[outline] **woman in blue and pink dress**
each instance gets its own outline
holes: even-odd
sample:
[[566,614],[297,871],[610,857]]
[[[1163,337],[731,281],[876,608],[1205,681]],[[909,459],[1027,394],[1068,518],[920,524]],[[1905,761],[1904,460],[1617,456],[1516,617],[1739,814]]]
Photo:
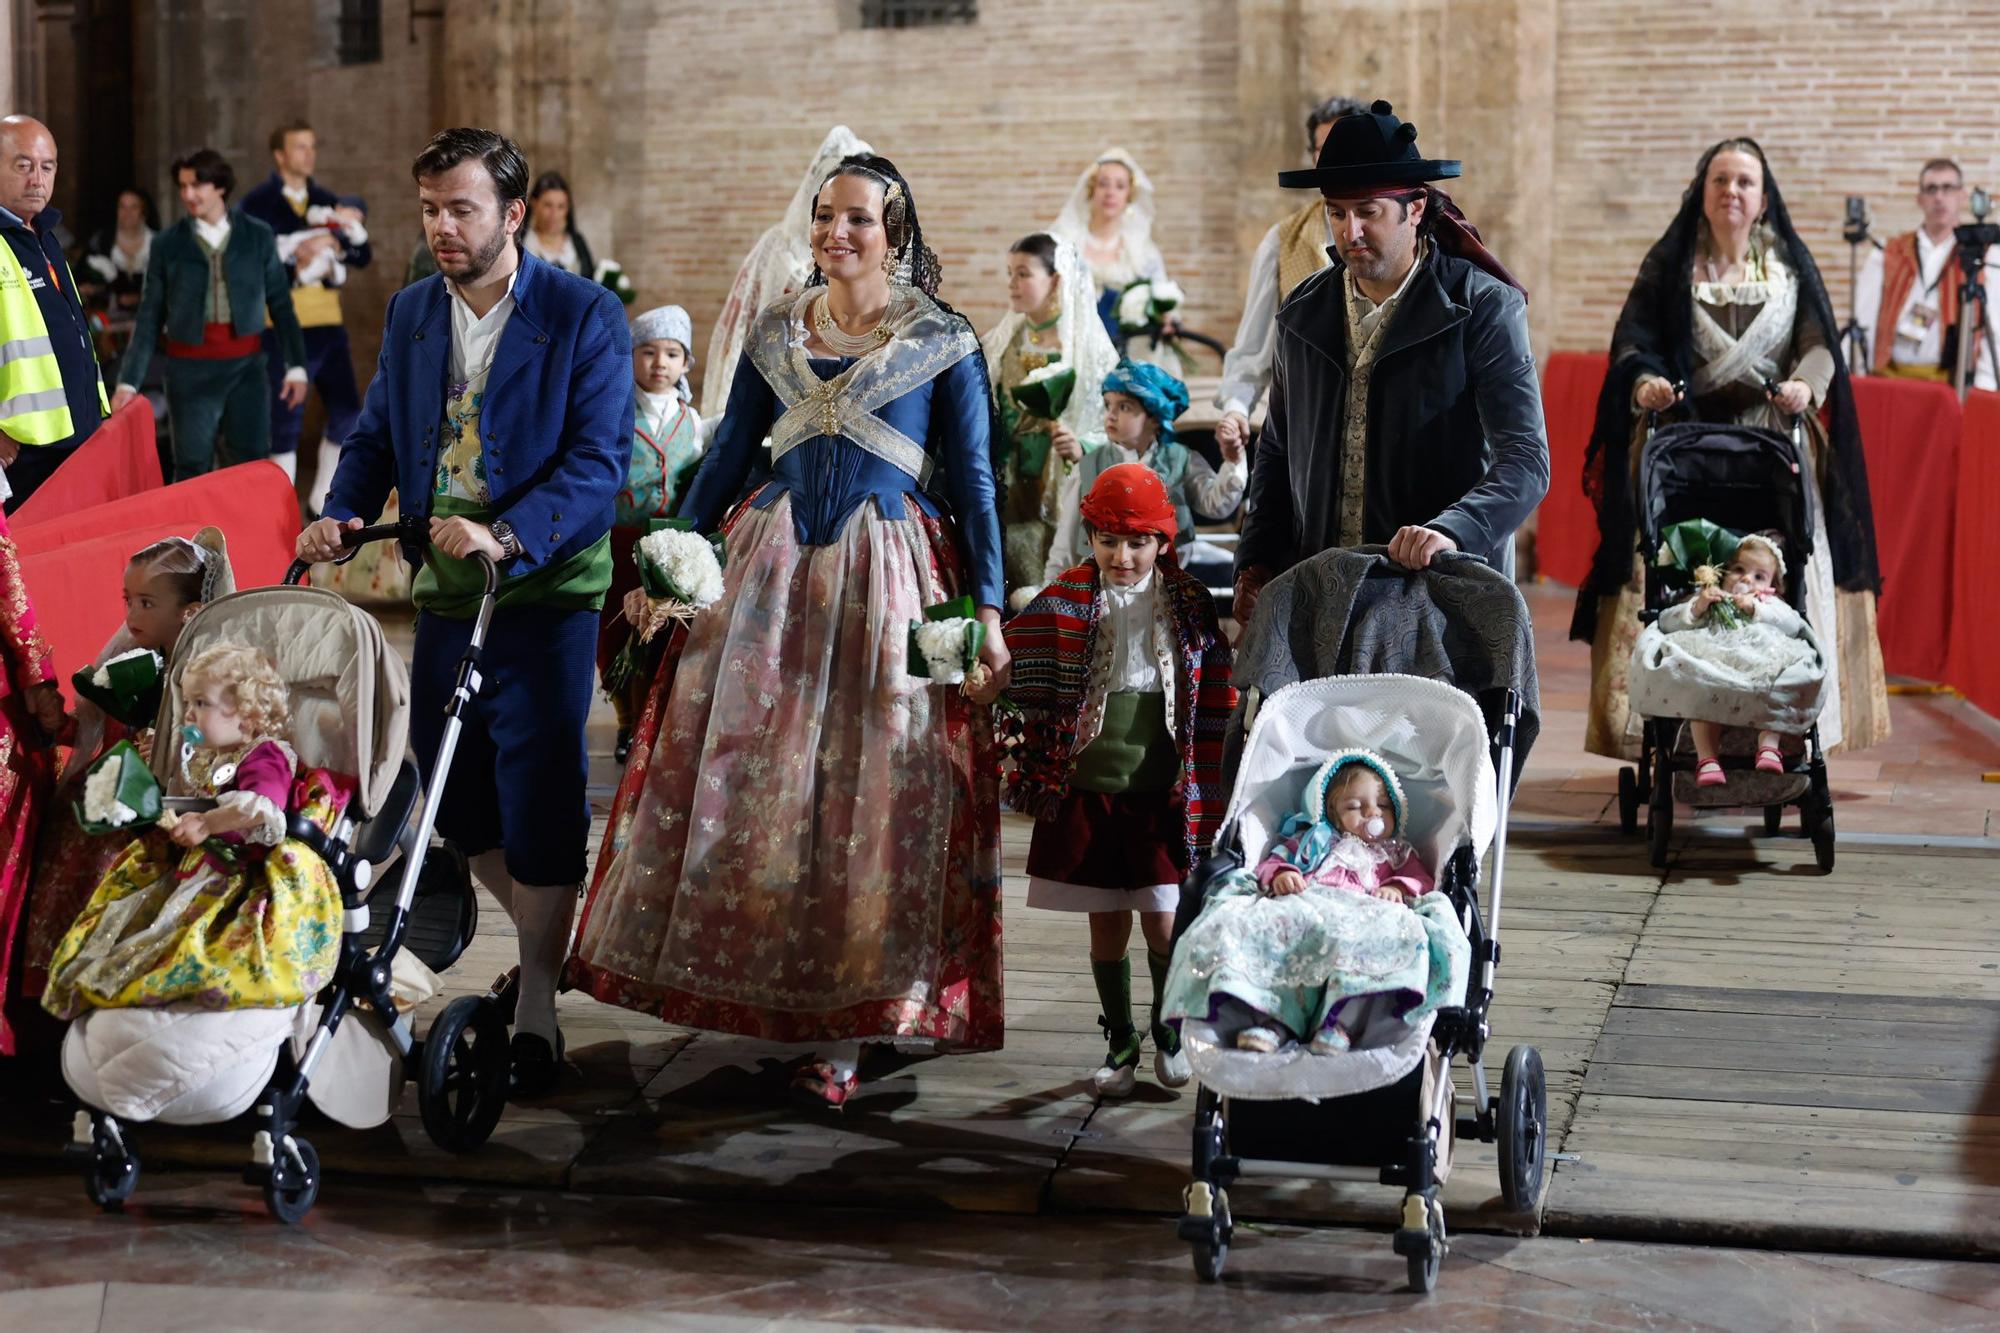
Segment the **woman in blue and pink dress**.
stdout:
[[[808,1046],[813,1053],[792,1084],[798,1100],[837,1108],[853,1093],[863,1042],[925,1043],[958,1050],[998,1048],[1002,1035],[997,766],[987,705],[1005,683],[1008,659],[998,620],[1005,590],[990,452],[991,399],[979,343],[964,318],[936,300],[938,262],[924,243],[909,185],[883,157],[846,158],[819,189],[810,234],[816,269],[804,291],[767,306],[752,324],[721,426],[680,509],[700,530],[726,533],[725,595],[673,637],[636,732],[580,927],[567,980],[599,998],[685,1026]],[[969,593],[986,625],[985,681],[963,692],[908,675],[907,627],[921,609]],[[731,511],[767,434],[773,459],[771,477]]]

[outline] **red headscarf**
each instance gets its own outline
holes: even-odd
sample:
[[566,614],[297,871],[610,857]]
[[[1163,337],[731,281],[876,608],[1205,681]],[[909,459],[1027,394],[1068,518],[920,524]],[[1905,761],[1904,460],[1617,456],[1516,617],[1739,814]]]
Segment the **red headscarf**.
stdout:
[[1123,463],[1111,467],[1101,474],[1080,504],[1080,516],[1097,531],[1129,535],[1158,534],[1170,546],[1178,533],[1175,511],[1161,479],[1152,469],[1140,463]]

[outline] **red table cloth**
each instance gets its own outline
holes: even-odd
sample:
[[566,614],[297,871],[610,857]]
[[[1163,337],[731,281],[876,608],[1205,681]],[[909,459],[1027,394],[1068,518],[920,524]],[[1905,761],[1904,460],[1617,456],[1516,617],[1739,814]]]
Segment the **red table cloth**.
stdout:
[[1956,394],[1947,384],[1858,376],[1852,382],[1869,479],[1883,589],[1879,604],[1879,631],[1887,672],[1934,681],[1945,679],[1952,617],[1952,563],[1960,453],[1961,409]]
[[1950,651],[1946,679],[1988,714],[2000,716],[2000,617],[1996,617],[1991,593],[2000,564],[2000,394],[1975,390],[1964,405],[1958,470],[1952,569],[1953,601]]
[[153,410],[145,398],[140,395],[107,419],[8,520],[16,535],[34,524],[161,487],[163,478],[159,467]]
[[1598,397],[1609,365],[1608,353],[1557,352],[1548,357],[1543,376],[1543,401],[1550,448],[1551,475],[1549,492],[1538,510],[1535,549],[1537,574],[1571,586],[1579,586],[1587,574],[1598,543],[1596,515],[1582,488],[1583,466]]
[[215,525],[224,531],[239,588],[279,583],[291,562],[300,526],[296,496],[291,480],[274,464],[262,461],[237,466],[44,522],[16,535],[25,581],[43,632],[54,650],[59,679],[66,692],[71,673],[90,662],[123,620],[122,583],[125,564],[132,553],[169,535],[191,536],[202,526]]

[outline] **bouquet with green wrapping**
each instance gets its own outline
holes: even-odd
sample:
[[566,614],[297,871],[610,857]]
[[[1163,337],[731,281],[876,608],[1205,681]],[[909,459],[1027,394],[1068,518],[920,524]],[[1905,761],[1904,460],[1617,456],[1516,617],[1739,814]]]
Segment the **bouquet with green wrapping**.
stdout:
[[[1678,581],[1697,590],[1720,587],[1724,570],[1741,542],[1741,536],[1707,519],[1690,519],[1669,525],[1662,530],[1662,543],[1655,555],[1655,564],[1662,569],[1673,569],[1681,576]],[[1725,599],[1715,603],[1709,610],[1719,623],[1729,628],[1737,628],[1742,622],[1741,614],[1732,603]]]
[[925,678],[936,684],[981,684],[986,668],[977,660],[985,638],[985,624],[977,619],[972,598],[967,595],[923,609],[922,620],[910,622],[908,636],[908,671],[911,676]]
[[725,551],[720,537],[703,537],[693,531],[690,521],[679,519],[651,519],[647,534],[635,545],[634,554],[647,600],[644,614],[606,668],[603,685],[614,697],[639,676],[649,675],[655,664],[648,647],[668,621],[686,621],[722,597]]
[[72,685],[78,697],[89,700],[110,717],[129,727],[151,726],[158,712],[162,693],[163,663],[158,654],[146,648],[135,648],[111,658],[99,666],[81,669],[72,676]]
[[1028,373],[1021,382],[1008,390],[1016,403],[1031,417],[1052,422],[1058,419],[1070,404],[1076,384],[1076,373],[1074,368],[1052,358],[1048,363]]
[[161,788],[144,759],[129,741],[121,741],[112,747],[89,768],[84,779],[82,799],[75,803],[75,812],[83,831],[96,835],[125,831],[134,832],[159,821],[163,808]]

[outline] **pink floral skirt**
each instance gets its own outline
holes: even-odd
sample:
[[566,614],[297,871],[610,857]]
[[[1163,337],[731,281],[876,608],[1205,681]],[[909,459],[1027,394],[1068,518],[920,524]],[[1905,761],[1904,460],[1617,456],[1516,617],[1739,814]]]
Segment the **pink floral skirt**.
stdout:
[[855,513],[837,544],[813,547],[797,542],[787,497],[766,509],[740,508],[728,524],[725,597],[675,634],[638,724],[565,977],[571,987],[679,1025],[785,1042],[922,1038],[960,1049],[997,1049],[1002,1043],[998,765],[988,710],[906,672],[907,623],[959,590],[957,554],[948,532],[930,518],[883,519],[872,500]]

